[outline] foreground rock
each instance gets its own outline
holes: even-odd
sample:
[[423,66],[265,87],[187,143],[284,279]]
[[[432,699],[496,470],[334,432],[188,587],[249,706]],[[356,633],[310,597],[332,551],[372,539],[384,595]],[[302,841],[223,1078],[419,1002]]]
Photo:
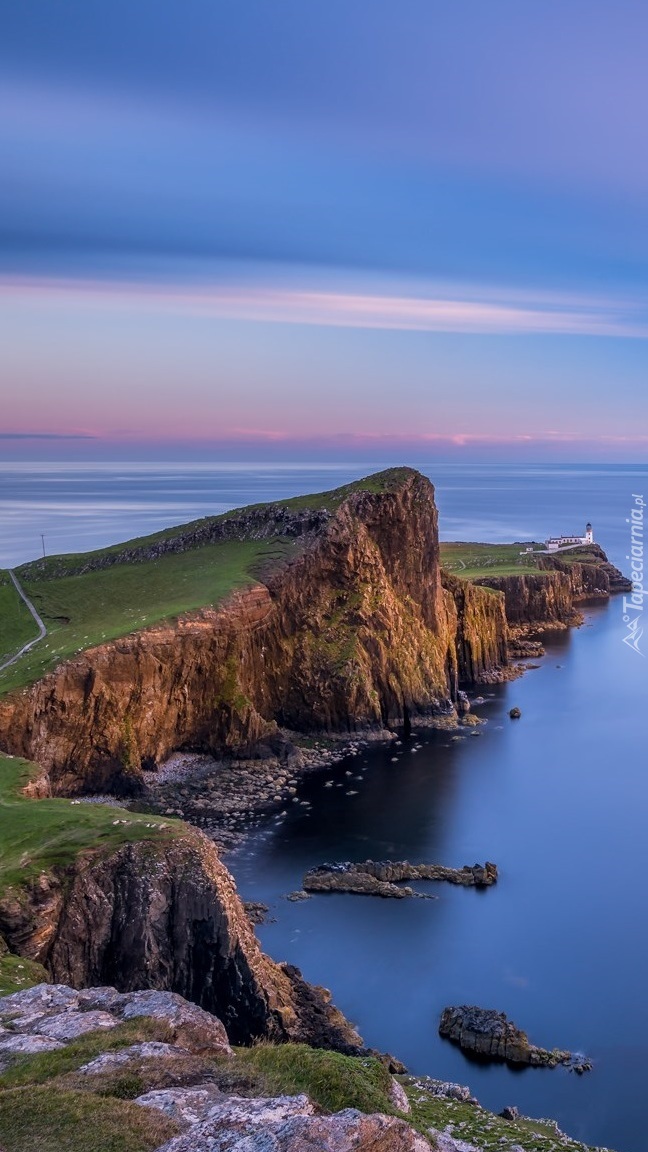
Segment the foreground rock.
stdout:
[[[317,1115],[312,1104],[306,1095],[251,1099],[231,1096],[202,1109],[202,1119],[188,1127],[186,1132],[166,1143],[158,1152],[316,1152],[430,1152],[430,1143],[403,1120],[382,1114],[364,1114],[355,1109],[346,1109],[328,1116]],[[159,1108],[177,1120],[189,1114],[179,1102],[177,1092],[170,1101],[169,1093],[157,1092],[142,1096],[135,1102],[145,1106]]]
[[[150,1089],[137,1097],[134,1103],[164,1113],[180,1133],[162,1146],[165,1152],[323,1152],[353,1152],[364,1148],[373,1152],[429,1152],[430,1144],[402,1119],[380,1113],[366,1114],[351,1108],[323,1116],[306,1094],[270,1097],[232,1095],[215,1083],[216,1069],[231,1065],[233,1055],[222,1021],[173,993],[144,990],[123,994],[108,986],[77,991],[65,985],[41,984],[0,999],[0,1072],[22,1055],[63,1048],[85,1033],[107,1031],[141,1016],[164,1025],[170,1042],[148,1041],[105,1052],[73,1071],[57,1089],[119,1094],[119,1085],[149,1078],[159,1084],[166,1076],[169,1086]],[[391,1105],[405,1112],[410,1106],[403,1088],[392,1079]]]
[[376,862],[369,860],[364,862],[349,862],[321,865],[309,871],[304,877],[303,888],[306,892],[339,892],[397,898],[418,897],[422,895],[408,886],[400,887],[399,882],[405,880],[445,881],[457,885],[487,887],[497,882],[497,866],[490,862],[454,869],[439,865],[411,864],[406,861],[396,862],[390,861]]
[[[62,1047],[87,1033],[116,1028],[119,1023],[141,1017],[157,1019],[167,1025],[170,1040],[185,1052],[215,1056],[231,1056],[231,1050],[225,1028],[218,1018],[173,993],[147,990],[121,994],[115,988],[101,987],[77,991],[65,985],[40,984],[28,989],[0,998],[0,1064],[8,1062],[13,1054]],[[150,1052],[144,1051],[148,1045],[136,1045],[138,1056],[159,1056],[164,1045],[154,1044]],[[111,1057],[117,1061],[124,1058],[121,1052]],[[33,1043],[19,1047],[17,1040]],[[39,1043],[44,1039],[51,1042],[46,1045]],[[85,1070],[96,1070],[89,1065]]]
[[579,1073],[592,1069],[591,1063],[581,1055],[558,1049],[546,1050],[530,1043],[526,1033],[521,1030],[503,1013],[474,1006],[464,1006],[446,1007],[441,1016],[439,1034],[453,1041],[466,1051],[515,1064],[550,1067],[563,1065]]

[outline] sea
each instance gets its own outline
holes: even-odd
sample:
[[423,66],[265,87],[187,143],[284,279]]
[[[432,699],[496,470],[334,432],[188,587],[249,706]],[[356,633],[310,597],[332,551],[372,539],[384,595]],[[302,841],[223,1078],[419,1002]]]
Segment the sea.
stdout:
[[[622,596],[586,608],[583,627],[547,637],[546,655],[518,681],[484,688],[473,710],[486,722],[457,740],[445,732],[420,731],[395,746],[371,748],[302,781],[298,796],[312,805],[291,804],[285,816],[273,816],[227,859],[243,897],[268,903],[271,920],[256,930],[267,953],[300,966],[307,980],[326,986],[370,1046],[396,1054],[412,1072],[467,1084],[483,1105],[496,1111],[513,1104],[527,1115],[553,1118],[574,1138],[622,1152],[645,1152],[648,1142],[644,1092],[648,1070],[647,920],[648,842],[648,630],[642,635],[642,596],[631,605]],[[240,505],[335,487],[382,467],[379,462],[324,465],[0,464],[0,567],[16,566],[43,552],[82,551]],[[643,503],[648,497],[648,466],[462,465],[412,461],[435,483],[441,537],[448,540],[523,541],[583,532],[586,521],[616,566],[640,574]],[[461,865],[493,860],[500,870],[498,885],[487,890],[418,885],[437,899],[395,901],[331,894],[292,904],[284,896],[300,887],[304,871],[318,863],[371,858]],[[581,1077],[563,1068],[518,1070],[469,1058],[437,1033],[443,1006],[464,1003],[505,1011],[539,1045],[580,1051],[593,1059],[594,1069]],[[522,718],[510,721],[508,709],[519,706]]]

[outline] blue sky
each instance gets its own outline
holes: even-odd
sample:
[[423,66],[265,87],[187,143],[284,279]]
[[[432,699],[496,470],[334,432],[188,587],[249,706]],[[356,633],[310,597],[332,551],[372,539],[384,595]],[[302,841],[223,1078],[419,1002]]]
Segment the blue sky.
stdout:
[[648,8],[641,2],[611,3],[427,2],[248,0],[245,5],[208,0],[113,2],[28,0],[4,5],[0,60],[0,348],[3,389],[0,442],[8,454],[40,453],[57,442],[62,452],[148,452],[171,442],[208,452],[321,451],[324,455],[381,449],[404,458],[419,445],[433,453],[587,459],[645,459],[648,454],[647,99]]

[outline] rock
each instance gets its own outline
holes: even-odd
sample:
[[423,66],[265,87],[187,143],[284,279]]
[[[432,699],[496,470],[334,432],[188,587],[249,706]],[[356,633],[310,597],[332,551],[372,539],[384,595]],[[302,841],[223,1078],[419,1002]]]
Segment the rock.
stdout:
[[54,1014],[69,1007],[77,1007],[79,993],[67,985],[42,983],[27,989],[0,998],[0,1023],[11,1018],[15,1027],[18,1022],[32,1020],[50,1013]]
[[[428,1131],[434,1140],[434,1146],[437,1152],[483,1152],[483,1148],[467,1142],[449,1133],[430,1128]],[[514,1152],[508,1145],[505,1152]]]
[[505,1106],[499,1114],[503,1118],[507,1120],[513,1121],[519,1119],[519,1109],[515,1106]]
[[394,1107],[401,1112],[408,1114],[411,1112],[411,1105],[404,1087],[392,1076],[390,1081],[389,1092],[389,1098]]
[[243,905],[250,922],[254,925],[262,924],[268,921],[269,906],[263,903],[256,901],[245,901]]
[[231,1055],[231,1050],[225,1028],[219,1019],[196,1005],[188,1002],[175,993],[153,990],[125,993],[115,1007],[120,1019],[127,1020],[141,1016],[152,1017],[162,1020],[171,1027],[173,1041],[192,1053],[217,1053],[223,1055]]
[[69,1010],[46,1018],[38,1025],[42,1034],[64,1042],[73,1040],[86,1033],[104,1029],[110,1029],[116,1027],[119,1022],[114,1016],[102,1011],[88,1011],[86,1012]]
[[83,1075],[98,1075],[124,1066],[130,1063],[150,1059],[160,1060],[167,1059],[173,1059],[184,1050],[174,1045],[153,1041],[147,1041],[114,1051],[101,1054],[93,1060],[79,1068],[78,1072]]
[[15,1055],[26,1055],[63,1048],[64,1044],[54,1038],[38,1034],[33,1035],[15,1034],[3,1032],[0,1036],[0,1068],[4,1067]]
[[[360,1037],[334,1006],[319,999],[316,990],[308,986],[296,968],[279,965],[264,955],[239,898],[233,878],[222,863],[213,844],[202,833],[188,827],[166,839],[126,843],[112,853],[84,854],[61,877],[51,876],[46,907],[42,902],[41,886],[27,880],[19,900],[9,906],[0,896],[0,933],[14,949],[34,959],[44,959],[55,983],[31,990],[29,1002],[8,997],[3,1012],[18,1004],[23,1015],[38,1015],[60,1000],[61,1010],[74,1003],[81,1009],[115,1012],[119,994],[149,987],[172,991],[220,1018],[232,1044],[248,1044],[259,1038],[311,1043],[348,1051],[361,1046]],[[114,981],[119,983],[119,992],[107,987]]]
[[[367,1115],[351,1108],[329,1116],[318,1116],[308,1098],[303,1096],[268,1099],[249,1099],[230,1097],[210,1109],[204,1119],[162,1146],[157,1152],[364,1152],[430,1152],[430,1145],[403,1120],[379,1114]],[[161,1093],[150,1093],[135,1102],[147,1106],[160,1106],[160,1101],[151,1101],[150,1097],[161,1097]]]
[[512,719],[516,719],[521,718],[521,711],[519,707],[515,706],[509,710],[509,717]]
[[454,869],[439,865],[411,864],[407,861],[390,861],[376,862],[369,860],[364,862],[348,862],[322,865],[310,870],[304,878],[303,885],[307,892],[342,892],[393,898],[418,897],[422,895],[409,887],[398,887],[398,882],[404,880],[422,880],[445,881],[466,886],[488,887],[496,883],[498,874],[497,866],[490,862]]
[[581,1056],[564,1050],[554,1049],[550,1051],[531,1044],[525,1032],[521,1031],[504,1013],[472,1006],[465,1005],[444,1008],[438,1029],[440,1034],[456,1043],[463,1049],[484,1056],[517,1064],[551,1067],[564,1065],[580,1072],[591,1069],[591,1063]]
[[135,1103],[145,1107],[155,1108],[163,1112],[170,1118],[187,1127],[197,1125],[209,1115],[217,1103],[226,1099],[221,1091],[214,1085],[202,1085],[198,1087],[173,1088],[148,1092],[136,1098]]

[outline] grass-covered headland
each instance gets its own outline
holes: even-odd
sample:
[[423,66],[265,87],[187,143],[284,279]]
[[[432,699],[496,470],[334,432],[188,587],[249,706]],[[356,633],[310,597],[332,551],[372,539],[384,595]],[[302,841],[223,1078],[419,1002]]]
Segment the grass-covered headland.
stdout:
[[[222,601],[228,594],[257,580],[273,566],[297,552],[300,540],[282,532],[281,515],[296,516],[311,513],[333,513],[347,497],[358,491],[377,493],[398,485],[410,470],[390,469],[332,491],[294,498],[274,504],[254,505],[88,553],[53,556],[20,566],[16,571],[21,586],[41,616],[47,629],[47,637],[0,674],[0,694],[28,685],[81,651]],[[0,571],[0,666],[38,633],[37,626],[11,582],[7,571]],[[258,537],[258,518],[278,511],[277,533]],[[220,532],[230,533],[230,538],[211,539]]]

